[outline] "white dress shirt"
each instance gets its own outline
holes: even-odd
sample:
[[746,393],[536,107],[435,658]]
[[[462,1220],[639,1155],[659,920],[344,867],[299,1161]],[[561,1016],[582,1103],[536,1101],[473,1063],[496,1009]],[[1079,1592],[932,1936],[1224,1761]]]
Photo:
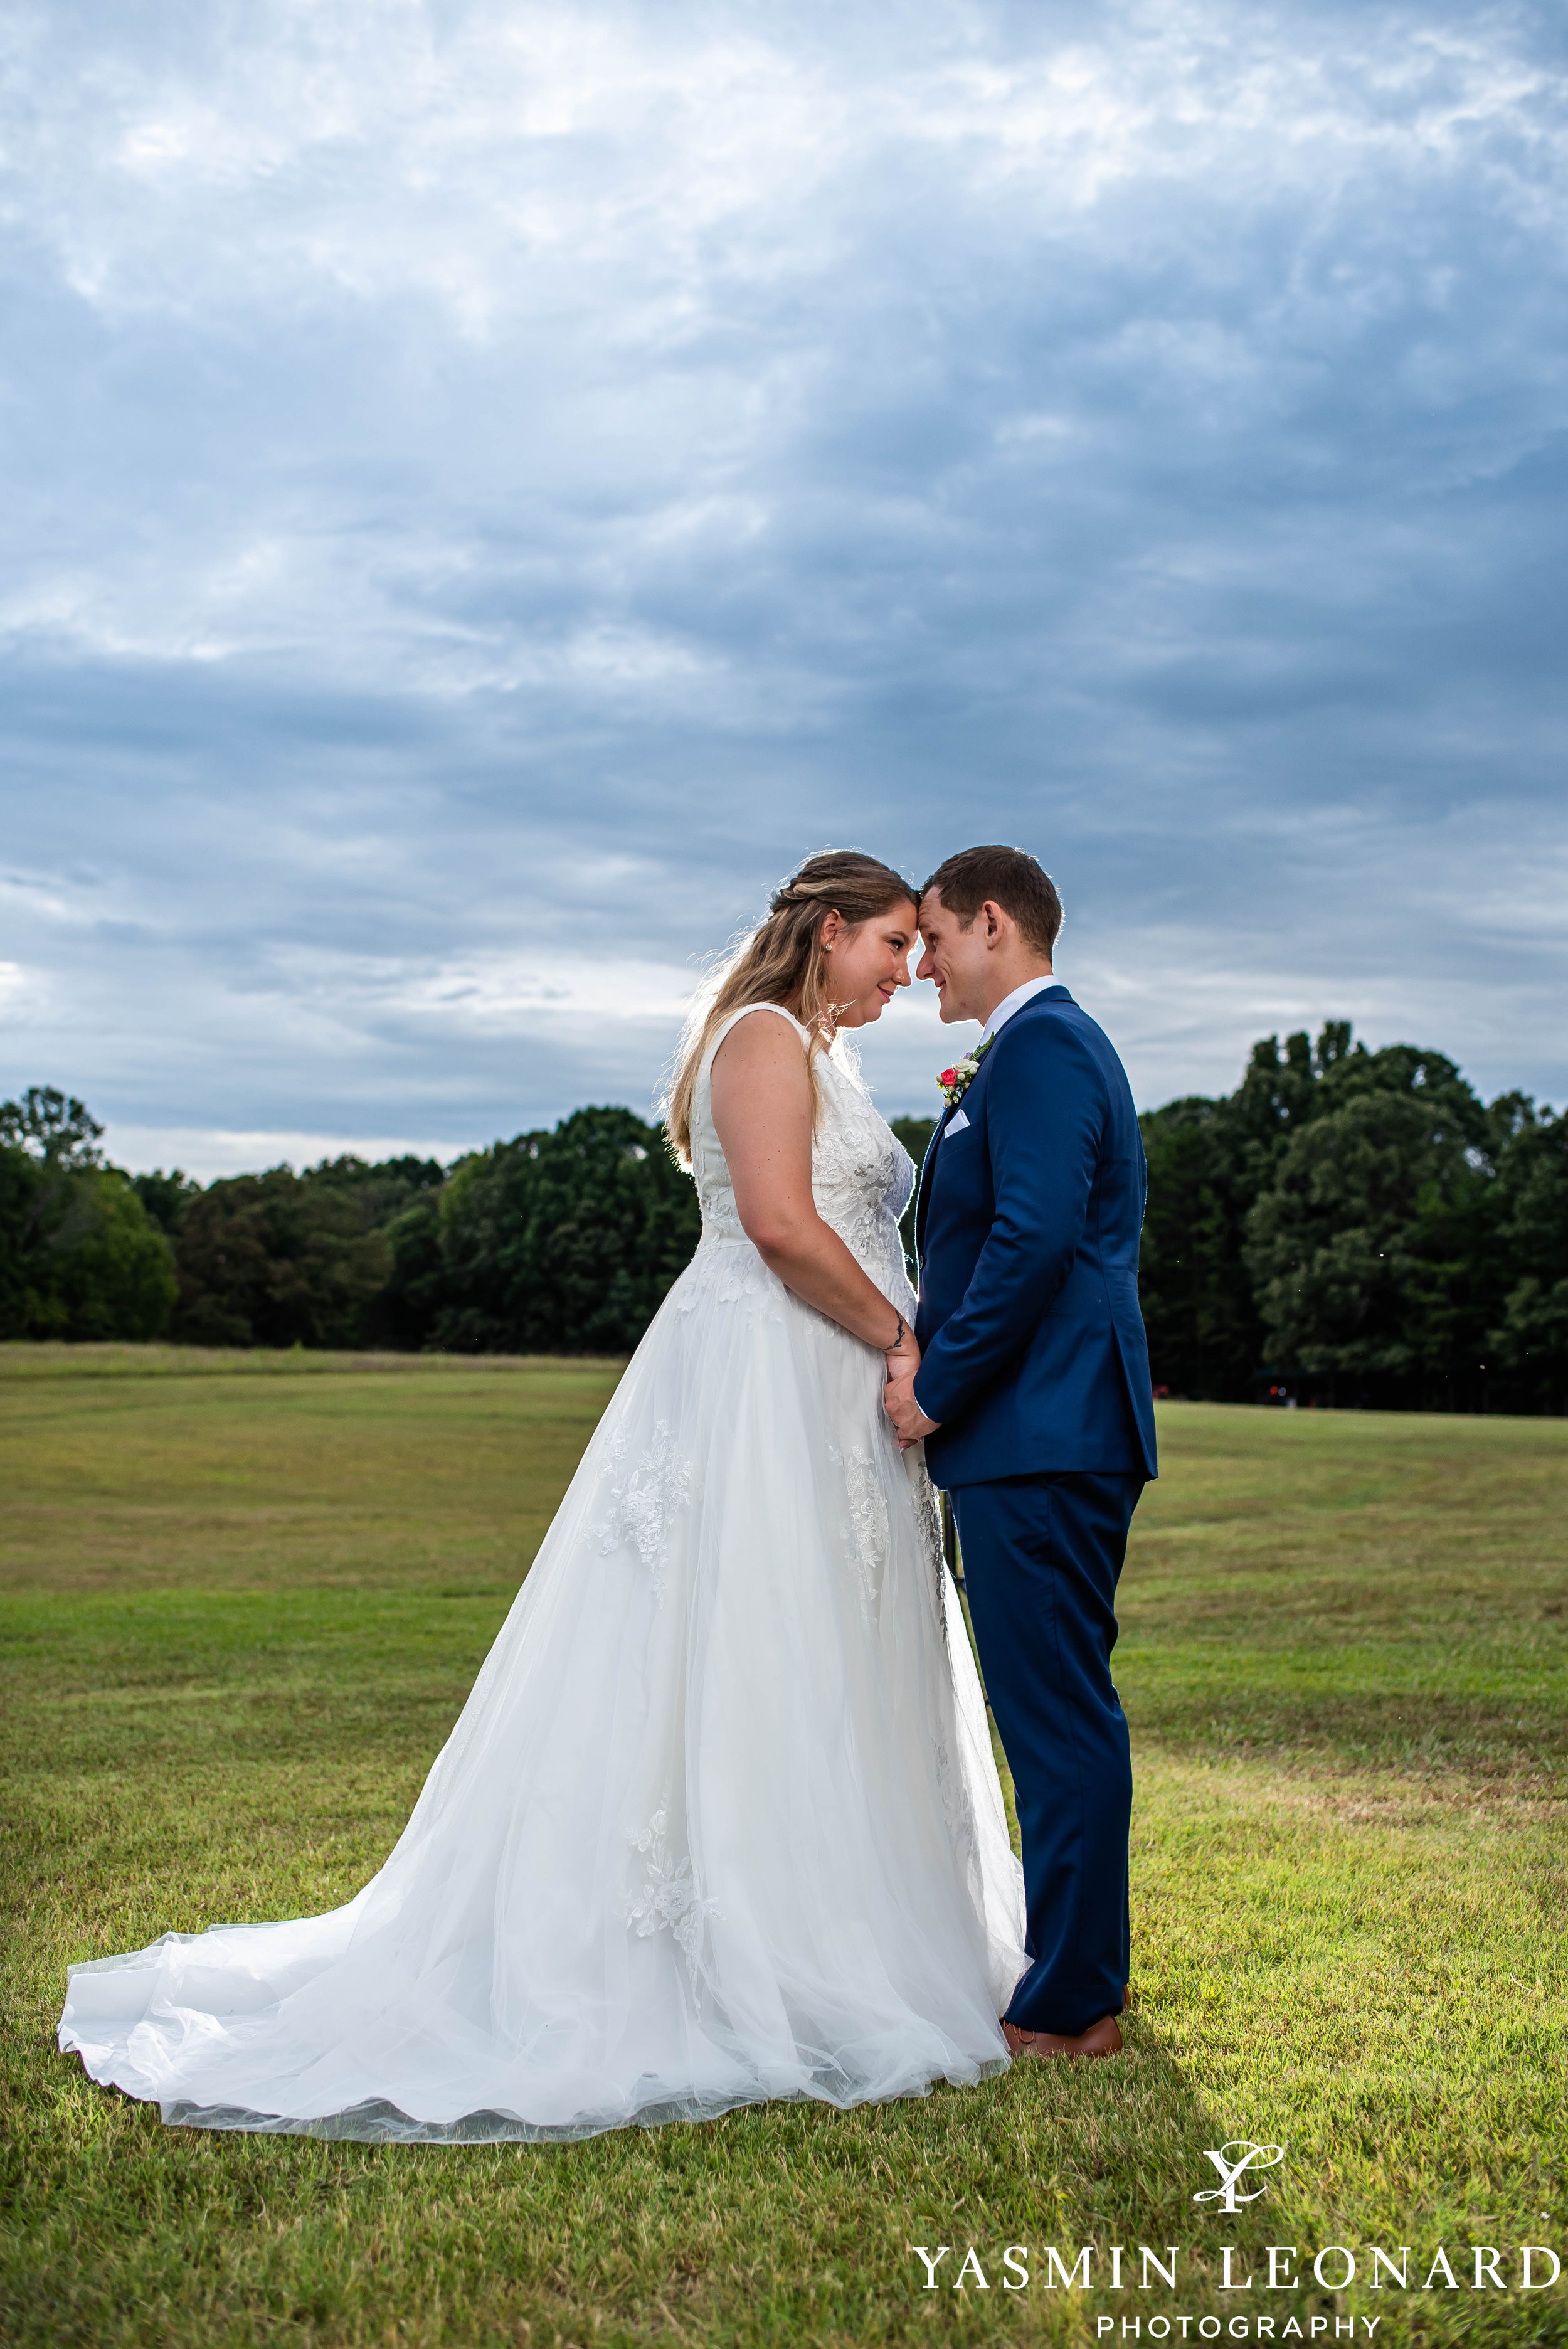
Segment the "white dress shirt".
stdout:
[[1009,1017],[1044,989],[1061,983],[1053,973],[1035,977],[1012,990],[995,1009],[977,1050],[988,1042]]

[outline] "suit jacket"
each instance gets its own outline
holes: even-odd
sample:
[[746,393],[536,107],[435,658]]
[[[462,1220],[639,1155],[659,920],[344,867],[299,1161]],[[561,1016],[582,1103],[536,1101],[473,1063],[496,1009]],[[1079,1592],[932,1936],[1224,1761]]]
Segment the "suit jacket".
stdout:
[[947,1110],[923,1164],[915,1221],[921,1276],[916,1332],[923,1357],[914,1389],[923,1412],[943,1424],[925,1443],[932,1476],[944,1488],[1052,1470],[1157,1475],[1150,1373],[1136,1278],[1147,1169],[1131,1092],[1118,1055],[1102,1030],[1058,984],[1039,992],[1005,1021],[960,1102],[965,1123]]

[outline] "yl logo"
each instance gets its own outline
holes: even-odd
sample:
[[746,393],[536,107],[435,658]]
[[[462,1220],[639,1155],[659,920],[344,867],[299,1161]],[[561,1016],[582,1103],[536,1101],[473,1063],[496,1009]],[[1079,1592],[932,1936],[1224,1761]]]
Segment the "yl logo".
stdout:
[[1243,2204],[1257,2199],[1268,2189],[1266,2179],[1251,2194],[1238,2191],[1238,2182],[1251,2170],[1270,2168],[1284,2161],[1285,2147],[1235,2139],[1217,2149],[1205,2149],[1205,2158],[1214,2166],[1222,2182],[1219,2187],[1200,2190],[1191,2198],[1197,2203],[1216,2202],[1222,2211],[1233,2215]]

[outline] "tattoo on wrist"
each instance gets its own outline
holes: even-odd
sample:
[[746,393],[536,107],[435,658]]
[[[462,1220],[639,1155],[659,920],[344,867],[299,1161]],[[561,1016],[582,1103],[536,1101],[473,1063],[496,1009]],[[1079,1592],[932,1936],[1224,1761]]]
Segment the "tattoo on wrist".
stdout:
[[906,1332],[906,1325],[902,1314],[896,1314],[897,1329],[895,1337],[892,1343],[883,1349],[884,1355],[902,1350]]

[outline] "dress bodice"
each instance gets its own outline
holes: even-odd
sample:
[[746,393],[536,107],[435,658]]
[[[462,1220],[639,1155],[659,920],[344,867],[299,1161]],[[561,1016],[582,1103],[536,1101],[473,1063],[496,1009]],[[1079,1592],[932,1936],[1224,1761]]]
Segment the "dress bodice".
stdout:
[[[850,1044],[842,1036],[811,1061],[820,1105],[812,1145],[812,1193],[819,1214],[839,1235],[869,1276],[901,1310],[913,1308],[898,1225],[913,1192],[915,1165],[872,1102]],[[694,1095],[690,1152],[702,1216],[704,1241],[745,1241],[728,1168],[711,1117],[710,1081],[713,1060],[723,1040],[738,1019],[760,1011],[787,1019],[806,1049],[810,1032],[779,1005],[750,1005],[734,1011],[718,1029],[704,1054]]]

